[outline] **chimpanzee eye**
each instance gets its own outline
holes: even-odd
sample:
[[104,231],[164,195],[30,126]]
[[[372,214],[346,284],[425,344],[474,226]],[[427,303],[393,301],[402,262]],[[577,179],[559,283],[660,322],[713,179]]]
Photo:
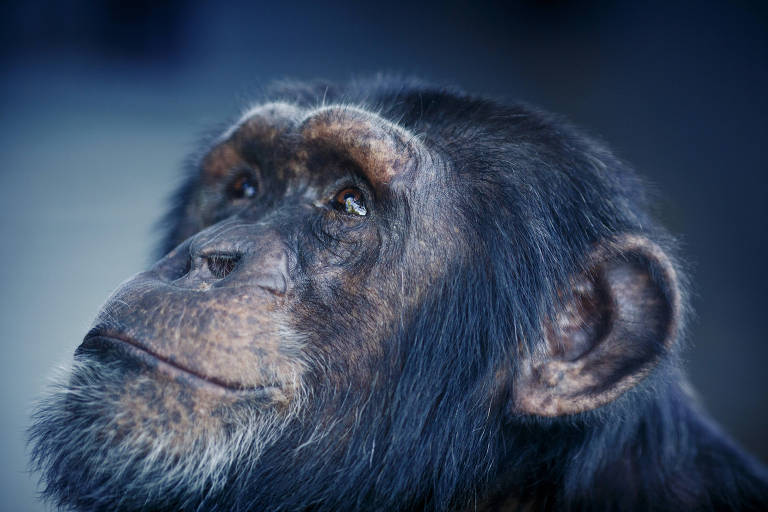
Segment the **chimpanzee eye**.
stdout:
[[232,199],[249,199],[255,197],[258,192],[258,184],[254,178],[248,175],[243,175],[235,179],[228,188],[228,196]]
[[362,192],[356,188],[349,187],[344,189],[337,193],[334,199],[333,204],[336,209],[354,215],[363,216],[367,215],[367,210]]

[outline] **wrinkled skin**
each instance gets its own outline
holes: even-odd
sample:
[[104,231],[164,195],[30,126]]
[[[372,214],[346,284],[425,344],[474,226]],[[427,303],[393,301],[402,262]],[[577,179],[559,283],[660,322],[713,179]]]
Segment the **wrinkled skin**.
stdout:
[[[719,509],[724,503],[750,509],[762,501],[766,488],[763,470],[736,449],[693,407],[677,363],[678,339],[685,312],[684,285],[667,236],[646,214],[642,188],[630,170],[599,145],[545,114],[419,86],[377,83],[338,93],[326,87],[282,91],[283,100],[259,103],[216,140],[195,164],[170,216],[164,255],[153,267],[122,284],[105,305],[76,353],[73,373],[38,407],[31,433],[34,466],[43,473],[44,493],[58,505],[84,510],[530,510]],[[739,474],[739,489],[706,484],[725,481],[713,467]],[[673,464],[683,476],[671,483],[660,476]]]

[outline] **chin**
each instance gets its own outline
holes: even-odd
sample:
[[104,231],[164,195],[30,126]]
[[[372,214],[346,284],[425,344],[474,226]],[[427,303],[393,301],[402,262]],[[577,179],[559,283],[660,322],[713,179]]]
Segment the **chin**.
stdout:
[[260,389],[240,391],[229,390],[194,376],[163,368],[164,363],[141,357],[118,345],[109,349],[88,347],[78,349],[72,369],[59,375],[45,397],[37,403],[30,432],[33,468],[42,472],[44,484],[43,495],[60,506],[81,510],[164,510],[196,508],[206,501],[224,503],[222,495],[231,482],[235,467],[258,466],[262,453],[281,436],[295,417],[300,399],[288,406],[278,395]]

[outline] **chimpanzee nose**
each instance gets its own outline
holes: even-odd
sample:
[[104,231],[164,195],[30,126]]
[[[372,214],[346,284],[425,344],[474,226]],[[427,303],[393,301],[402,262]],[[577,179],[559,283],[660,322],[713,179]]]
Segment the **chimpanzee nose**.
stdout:
[[213,226],[193,236],[171,252],[155,266],[154,271],[164,281],[171,282],[178,287],[204,290],[212,287],[247,286],[255,286],[278,295],[285,294],[289,285],[288,250],[278,233],[252,225],[242,224],[235,225],[231,223]]

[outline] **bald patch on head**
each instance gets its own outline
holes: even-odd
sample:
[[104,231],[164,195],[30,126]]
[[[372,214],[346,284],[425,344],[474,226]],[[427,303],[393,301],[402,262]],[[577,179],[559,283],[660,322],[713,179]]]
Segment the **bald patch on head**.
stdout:
[[339,106],[328,106],[309,112],[300,125],[300,135],[311,148],[316,145],[342,153],[358,165],[374,185],[388,185],[395,177],[403,175],[416,166],[417,160],[422,152],[420,143],[410,132],[376,115],[355,107]]

